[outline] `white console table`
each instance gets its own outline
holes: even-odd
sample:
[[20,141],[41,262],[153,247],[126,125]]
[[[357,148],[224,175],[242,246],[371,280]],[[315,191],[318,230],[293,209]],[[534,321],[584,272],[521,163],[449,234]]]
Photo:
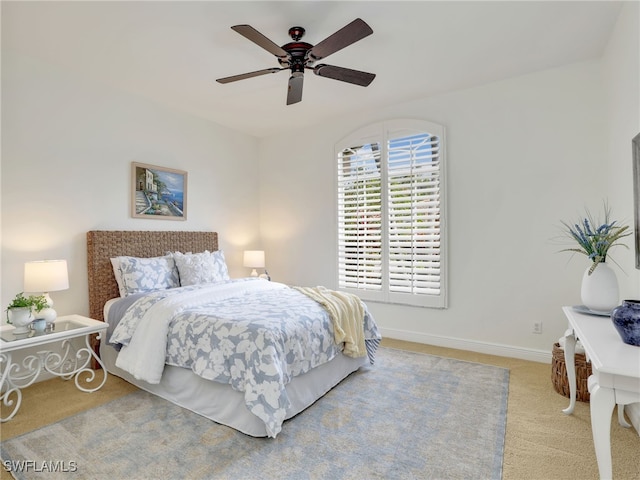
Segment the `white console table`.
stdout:
[[623,405],[640,402],[640,347],[625,344],[621,339],[610,318],[580,313],[566,305],[563,309],[569,323],[565,346],[565,359],[570,389],[570,406],[562,412],[570,414],[574,411],[576,395],[575,358],[575,341],[579,338],[592,365],[592,374],[588,379],[592,432],[600,478],[605,479],[612,479],[612,466],[610,436],[612,410],[617,403],[619,407],[619,417],[621,424],[627,426],[622,416]]

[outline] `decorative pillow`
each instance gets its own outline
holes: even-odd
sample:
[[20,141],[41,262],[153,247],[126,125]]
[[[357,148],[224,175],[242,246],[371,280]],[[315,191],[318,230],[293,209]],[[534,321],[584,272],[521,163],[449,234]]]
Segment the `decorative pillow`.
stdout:
[[122,279],[122,276],[120,268],[120,259],[124,257],[115,257],[110,259],[115,278],[118,286],[119,293],[121,297],[125,297],[126,293]]
[[174,252],[173,256],[179,273],[181,286],[195,285],[229,280],[228,270],[223,252],[220,250],[213,252],[206,251],[201,253],[193,253],[185,254],[178,252]]
[[178,273],[173,256],[168,255],[160,257],[145,258],[129,257],[124,256],[112,258],[111,261],[119,288],[120,294],[123,297],[137,293],[179,287],[180,285]]

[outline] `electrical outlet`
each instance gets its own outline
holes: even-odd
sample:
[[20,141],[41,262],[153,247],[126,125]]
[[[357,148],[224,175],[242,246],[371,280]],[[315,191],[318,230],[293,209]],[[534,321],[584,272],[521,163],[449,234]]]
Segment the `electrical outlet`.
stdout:
[[542,322],[536,322],[533,324],[533,328],[532,333],[537,334],[541,334],[542,332]]

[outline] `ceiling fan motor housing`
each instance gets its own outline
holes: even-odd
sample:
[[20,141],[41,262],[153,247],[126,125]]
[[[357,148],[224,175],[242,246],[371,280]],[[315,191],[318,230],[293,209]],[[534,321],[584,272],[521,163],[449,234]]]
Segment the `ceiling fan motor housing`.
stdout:
[[284,45],[281,47],[289,54],[287,59],[279,59],[279,63],[284,67],[290,67],[292,72],[303,71],[306,66],[311,66],[314,62],[308,59],[308,52],[314,46],[305,42],[299,42],[295,41]]

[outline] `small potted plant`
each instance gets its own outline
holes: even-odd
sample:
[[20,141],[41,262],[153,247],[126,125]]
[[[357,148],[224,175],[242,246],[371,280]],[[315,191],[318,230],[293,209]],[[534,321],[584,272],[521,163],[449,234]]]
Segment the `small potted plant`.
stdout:
[[611,220],[611,211],[605,201],[604,206],[604,220],[595,219],[587,209],[586,216],[573,223],[562,222],[565,229],[565,235],[576,243],[570,248],[561,250],[585,255],[591,262],[584,273],[581,290],[581,297],[584,304],[591,311],[608,315],[618,303],[619,297],[618,283],[615,273],[608,265],[609,251],[613,246],[621,245],[628,248],[621,240],[630,234],[627,225],[621,225],[616,221]]
[[44,296],[45,295],[25,297],[23,291],[17,295],[7,307],[7,322],[15,327],[13,334],[28,333],[28,325],[34,320],[34,314],[49,307]]

